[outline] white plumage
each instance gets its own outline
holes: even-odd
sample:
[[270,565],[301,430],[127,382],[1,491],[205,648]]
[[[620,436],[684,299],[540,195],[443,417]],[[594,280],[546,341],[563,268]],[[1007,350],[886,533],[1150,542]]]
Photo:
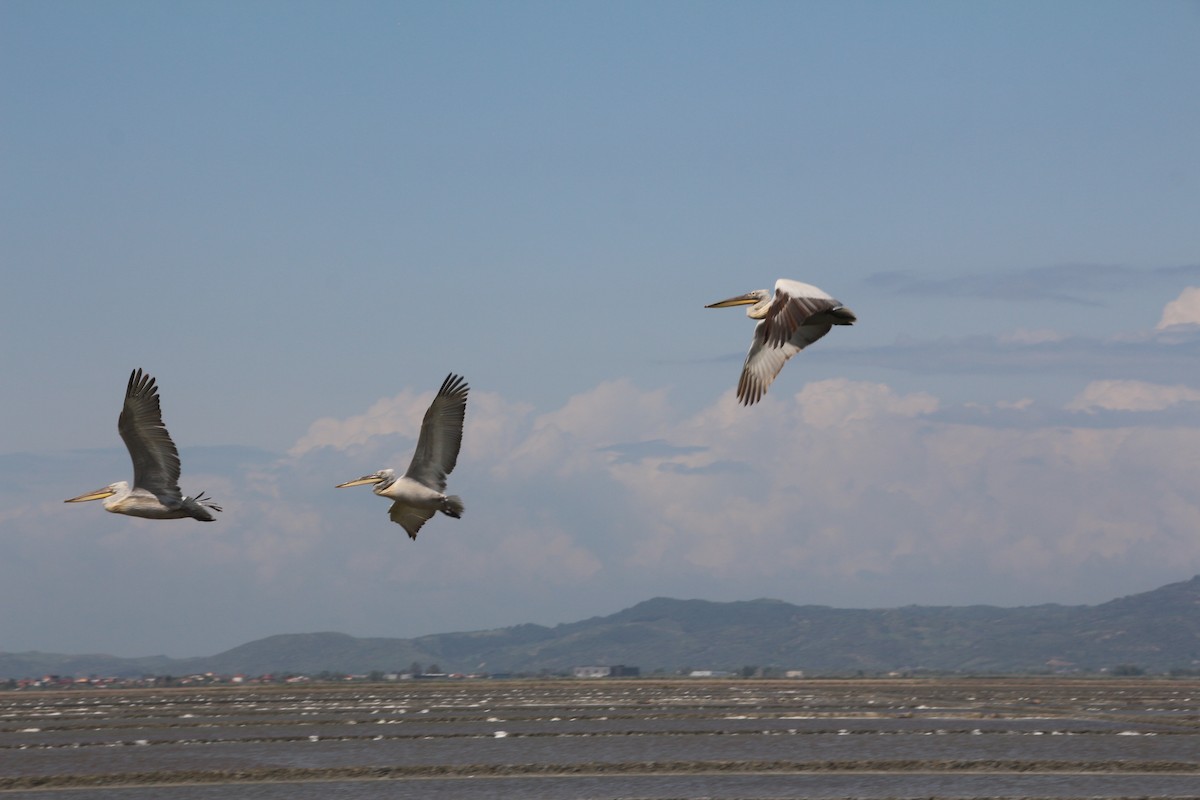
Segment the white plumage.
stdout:
[[184,497],[178,485],[181,467],[178,451],[163,422],[155,379],[139,369],[132,372],[128,382],[123,408],[119,417],[118,428],[132,460],[134,471],[132,488],[123,480],[98,490],[66,500],[71,503],[102,499],[104,508],[109,512],[154,519],[193,518],[202,521],[214,521],[211,511],[223,510],[201,492],[194,497]]
[[398,478],[393,469],[385,469],[339,485],[335,488],[374,484],[373,493],[393,500],[389,513],[390,519],[403,527],[414,541],[420,528],[438,511],[454,518],[460,518],[465,508],[460,497],[446,494],[447,477],[455,467],[460,449],[469,387],[462,377],[450,373],[445,380],[424,416],[414,455],[406,473]]
[[816,286],[788,279],[778,279],[773,298],[768,290],[756,290],[708,305],[707,309],[753,304],[746,312],[749,318],[759,320],[738,382],[737,397],[745,405],[754,404],[761,399],[786,362],[794,355],[822,337],[835,325],[852,325],[857,319],[855,314],[834,298]]

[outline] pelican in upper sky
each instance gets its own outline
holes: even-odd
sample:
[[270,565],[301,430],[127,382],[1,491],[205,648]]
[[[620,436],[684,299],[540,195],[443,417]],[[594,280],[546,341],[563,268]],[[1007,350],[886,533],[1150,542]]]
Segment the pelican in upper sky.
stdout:
[[202,521],[214,521],[211,511],[223,510],[202,492],[194,497],[184,497],[179,487],[180,461],[177,449],[163,423],[155,379],[138,369],[131,374],[127,387],[123,409],[119,417],[118,429],[133,462],[134,472],[132,489],[125,480],[65,501],[69,503],[104,499],[103,507],[109,512],[154,519],[193,518]]
[[767,290],[757,290],[708,305],[706,309],[755,304],[745,312],[749,318],[759,320],[738,384],[737,397],[745,405],[754,404],[761,399],[788,359],[828,333],[833,325],[851,325],[857,320],[854,313],[818,287],[788,279],[780,279],[776,282],[774,296]]
[[335,488],[374,484],[373,493],[393,500],[389,513],[390,519],[403,527],[414,541],[421,527],[438,511],[454,518],[460,518],[465,508],[459,496],[445,494],[447,477],[455,467],[461,444],[468,390],[468,386],[463,378],[451,373],[445,380],[424,416],[414,455],[406,473],[398,478],[393,469],[385,469],[339,485]]

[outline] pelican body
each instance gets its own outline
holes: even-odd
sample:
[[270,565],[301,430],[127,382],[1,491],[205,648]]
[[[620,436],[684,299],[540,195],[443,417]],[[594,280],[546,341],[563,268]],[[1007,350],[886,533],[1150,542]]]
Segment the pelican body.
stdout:
[[118,430],[130,454],[134,466],[133,487],[123,480],[105,487],[64,501],[70,503],[102,499],[104,508],[109,512],[151,519],[172,519],[191,518],[203,521],[215,521],[211,512],[223,510],[202,492],[193,497],[183,496],[179,487],[180,461],[177,449],[163,423],[155,379],[138,369],[131,373],[126,392],[123,409],[119,417]]
[[335,488],[372,484],[374,494],[394,501],[389,510],[390,519],[403,527],[414,541],[421,527],[437,512],[459,519],[465,509],[460,496],[445,494],[448,476],[455,467],[460,449],[469,387],[463,378],[451,373],[445,380],[424,416],[414,455],[406,473],[398,477],[393,469],[385,469],[339,485]]
[[854,313],[818,287],[790,279],[780,279],[776,281],[774,296],[766,289],[756,290],[708,305],[705,308],[719,308],[753,304],[746,312],[749,318],[759,320],[738,384],[737,397],[743,405],[757,404],[789,358],[828,333],[834,325],[853,325],[857,318]]

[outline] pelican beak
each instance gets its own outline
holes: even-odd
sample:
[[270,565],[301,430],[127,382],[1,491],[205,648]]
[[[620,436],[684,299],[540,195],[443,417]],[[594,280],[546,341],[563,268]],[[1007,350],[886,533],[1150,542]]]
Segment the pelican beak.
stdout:
[[335,488],[343,488],[357,486],[367,484],[374,484],[379,483],[382,479],[380,475],[376,474],[371,474],[354,480],[337,485]]
[[752,294],[743,294],[704,306],[707,308],[722,308],[757,303],[760,298]]
[[111,487],[105,487],[64,501],[64,502],[69,503],[82,502],[106,498],[116,493]]

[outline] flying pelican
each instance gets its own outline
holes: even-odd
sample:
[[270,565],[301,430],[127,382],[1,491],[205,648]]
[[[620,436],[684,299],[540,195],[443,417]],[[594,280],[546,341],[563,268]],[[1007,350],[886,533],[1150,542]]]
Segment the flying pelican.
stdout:
[[183,497],[179,487],[180,461],[177,449],[163,423],[155,379],[139,369],[131,373],[126,392],[123,409],[119,417],[118,428],[132,459],[134,468],[133,488],[125,480],[64,501],[70,503],[104,499],[103,507],[109,512],[154,519],[177,519],[190,517],[202,521],[211,521],[215,519],[209,510],[220,512],[221,508],[202,492],[194,497]]
[[454,518],[460,518],[465,508],[459,495],[445,495],[447,477],[455,467],[461,444],[467,397],[469,387],[463,378],[451,373],[445,380],[424,416],[414,455],[407,471],[403,476],[397,478],[393,469],[385,469],[339,485],[335,489],[374,483],[373,493],[393,500],[389,513],[390,519],[405,528],[410,539],[415,540],[421,527],[438,511]]
[[737,396],[743,405],[753,405],[761,399],[788,359],[828,333],[833,325],[852,325],[856,320],[855,314],[821,289],[806,283],[780,278],[776,283],[774,297],[765,289],[757,290],[708,305],[706,309],[755,304],[745,312],[749,318],[759,320],[738,384]]

